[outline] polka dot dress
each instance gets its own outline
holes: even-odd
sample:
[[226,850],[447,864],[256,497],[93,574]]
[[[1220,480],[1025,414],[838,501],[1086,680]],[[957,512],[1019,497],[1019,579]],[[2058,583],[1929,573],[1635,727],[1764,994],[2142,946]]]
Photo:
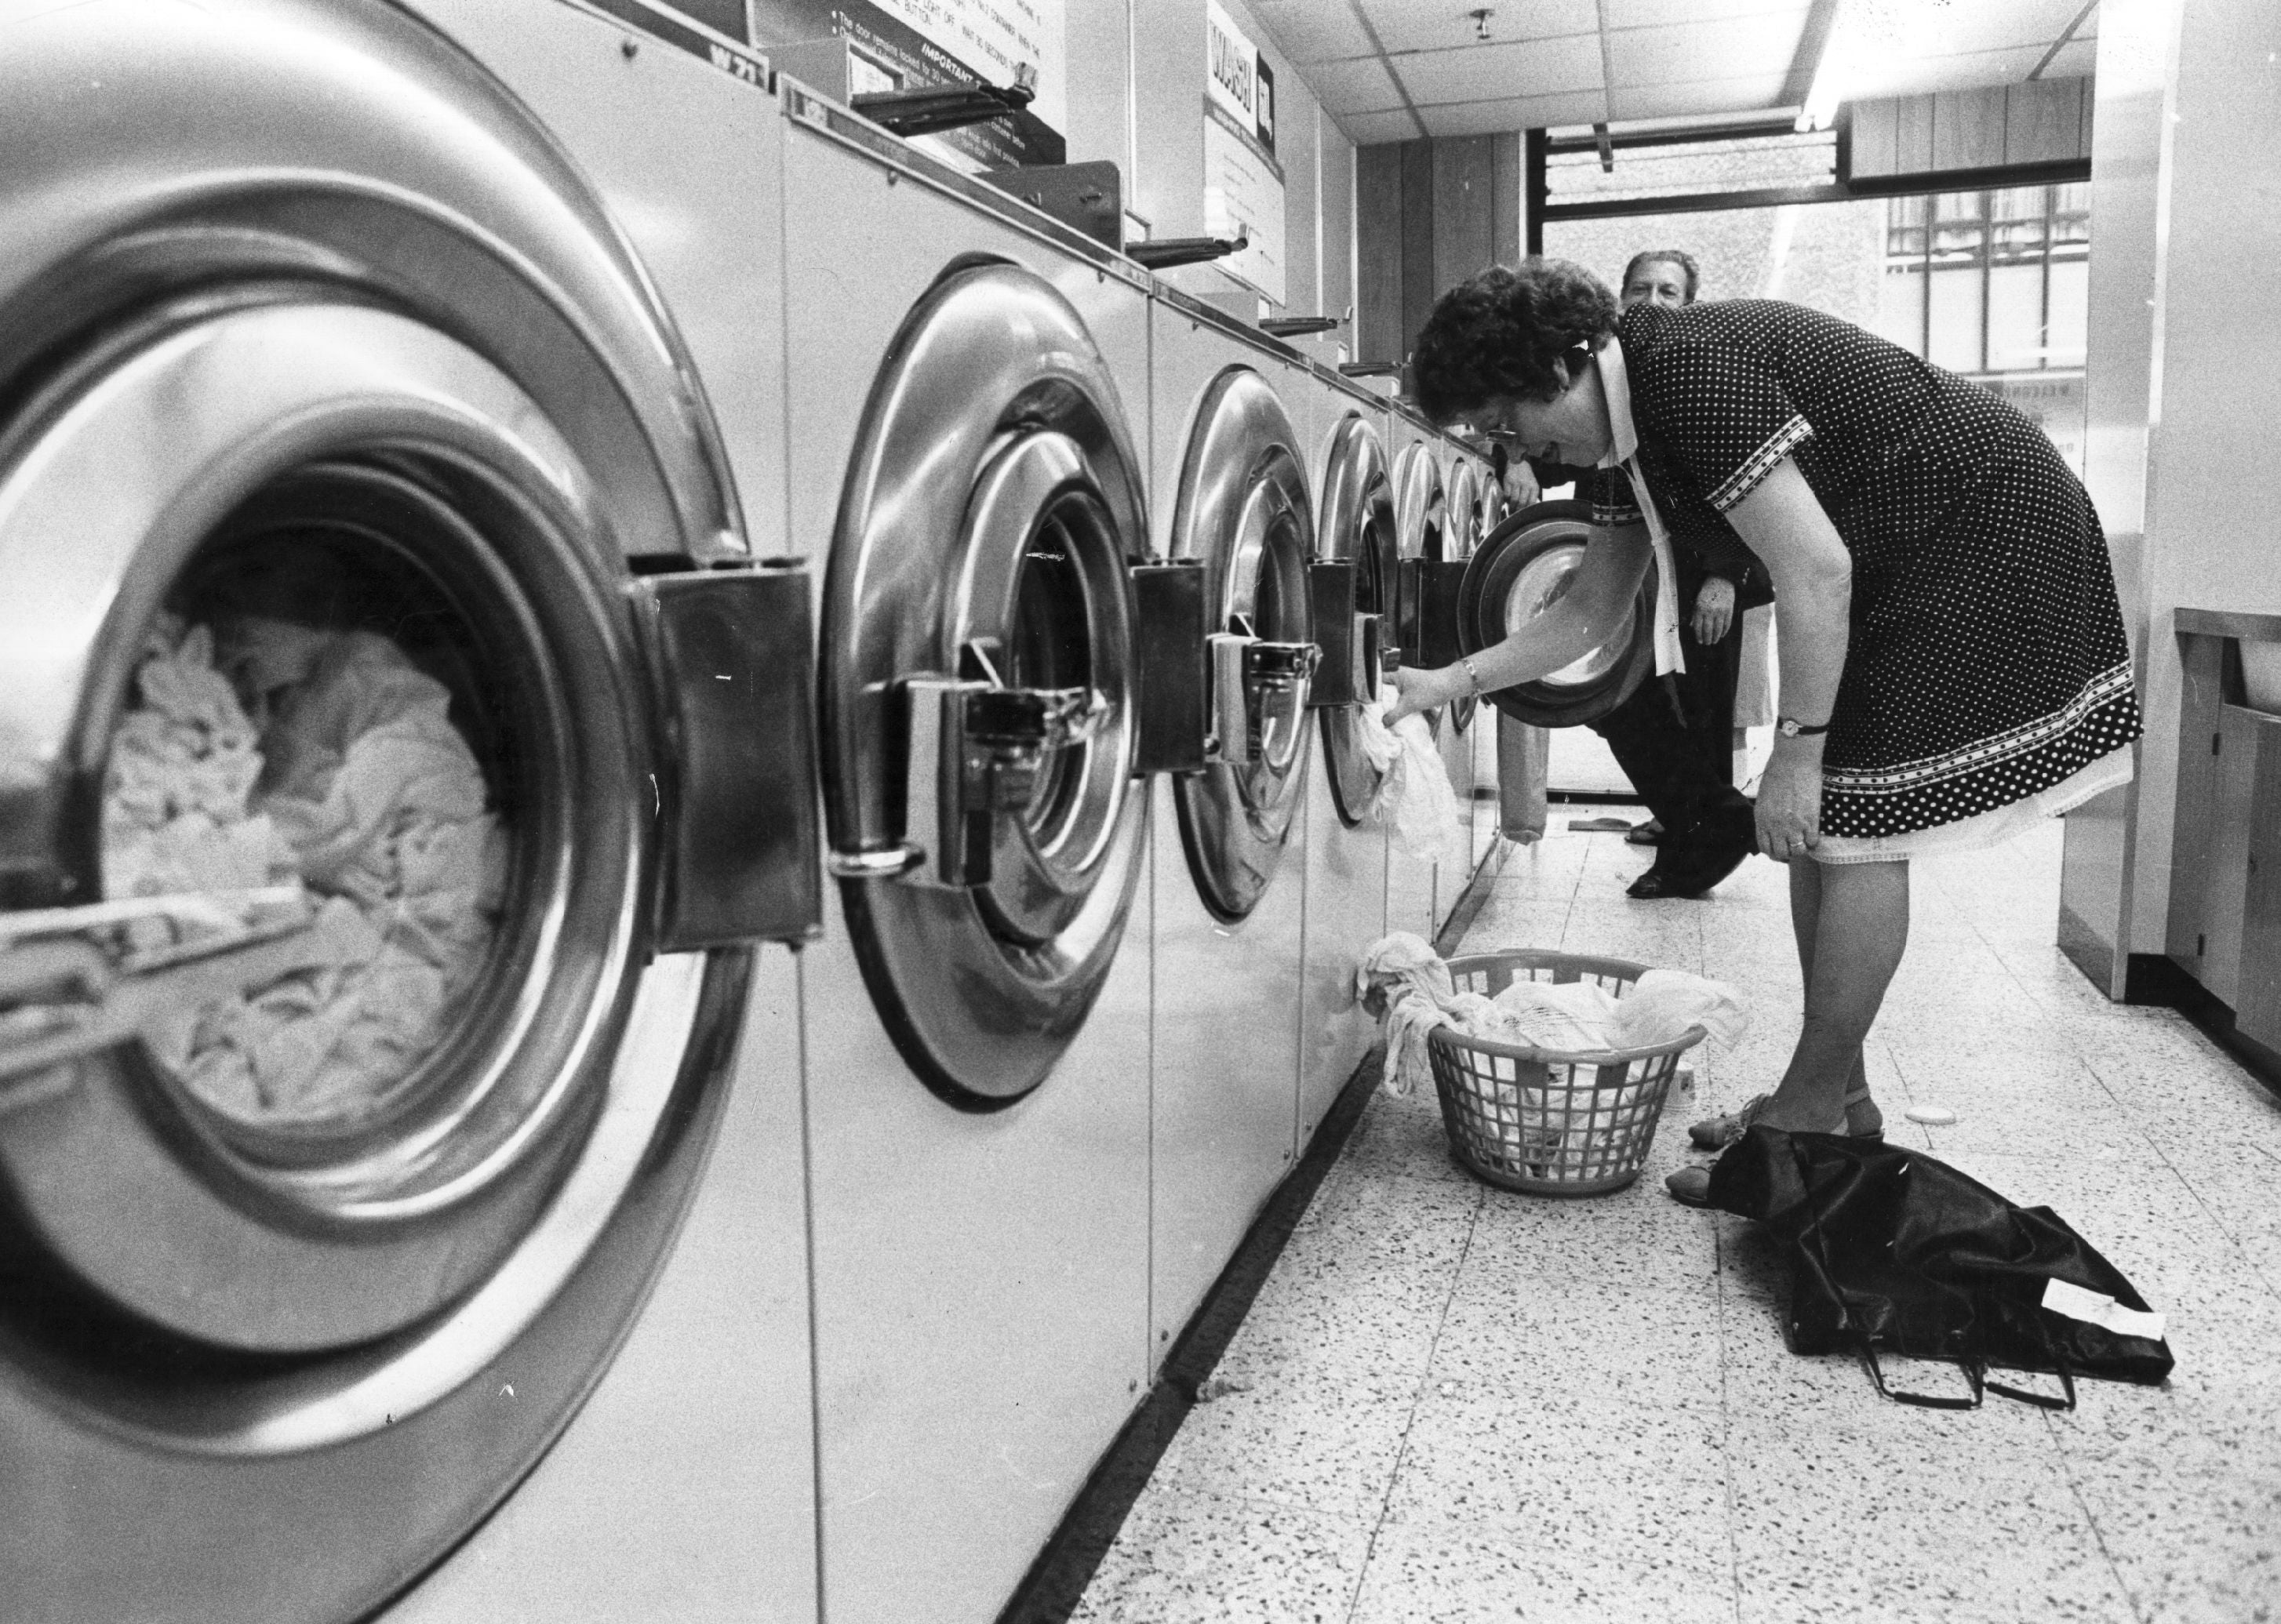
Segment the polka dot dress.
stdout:
[[1842,320],[1781,301],[1750,300],[1628,310],[1618,326],[1641,443],[1640,466],[1677,542],[1711,558],[1736,544],[1725,515],[1787,457],[1794,458],[1850,550],[1853,568],[1849,649],[1824,754],[1823,834],[1842,843],[1893,842],[1899,853],[1920,843],[1903,838],[2009,808],[2084,782],[2087,768],[2128,746],[2141,731],[2127,644],[2102,530],[2084,489],[2038,428],[1998,397]]

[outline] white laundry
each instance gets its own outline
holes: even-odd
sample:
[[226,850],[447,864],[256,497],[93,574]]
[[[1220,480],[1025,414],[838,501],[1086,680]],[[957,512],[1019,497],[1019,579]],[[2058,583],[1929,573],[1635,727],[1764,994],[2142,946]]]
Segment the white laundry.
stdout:
[[1461,821],[1457,798],[1427,720],[1414,713],[1388,727],[1384,716],[1398,698],[1398,689],[1388,683],[1381,688],[1379,704],[1362,705],[1357,714],[1357,741],[1380,777],[1370,812],[1391,830],[1396,845],[1412,858],[1448,865],[1461,874],[1470,867],[1470,843]]
[[149,1036],[154,1056],[208,1101],[245,1116],[324,1116],[375,1104],[438,1046],[489,952],[506,888],[506,844],[474,754],[449,717],[450,693],[386,637],[247,620],[232,628],[232,669],[288,673],[293,680],[267,696],[267,727],[259,733],[217,665],[206,627],[160,638],[137,683],[143,703],[117,732],[105,813],[107,885],[114,894],[254,885],[298,874],[317,897],[331,961],[177,1016]]
[[1432,1080],[1430,1033],[1443,1026],[1465,1035],[1542,1051],[1541,1060],[1513,1059],[1507,1077],[1485,1078],[1483,1104],[1497,1122],[1505,1153],[1514,1166],[1541,1169],[1583,1165],[1592,1131],[1637,1103],[1641,1085],[1636,1081],[1603,1089],[1591,1067],[1570,1068],[1563,1058],[1658,1046],[1677,1040],[1695,1025],[1723,1042],[1733,1042],[1747,1027],[1747,1016],[1737,989],[1680,971],[1648,970],[1620,997],[1592,980],[1560,982],[1518,978],[1493,998],[1458,990],[1446,965],[1415,935],[1397,933],[1372,944],[1357,966],[1357,994],[1384,1006],[1385,1054],[1380,1086],[1390,1094],[1404,1097]]

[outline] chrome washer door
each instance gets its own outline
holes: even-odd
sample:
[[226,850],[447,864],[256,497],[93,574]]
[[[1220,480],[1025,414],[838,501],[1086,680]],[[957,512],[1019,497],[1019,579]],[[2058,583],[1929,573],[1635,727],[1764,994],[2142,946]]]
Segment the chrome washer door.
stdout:
[[1306,568],[1315,549],[1311,513],[1296,439],[1280,401],[1256,372],[1239,366],[1216,377],[1199,403],[1184,465],[1172,534],[1174,558],[1202,560],[1211,630],[1220,637],[1256,640],[1249,649],[1228,648],[1229,656],[1284,656],[1272,671],[1237,658],[1214,672],[1218,760],[1174,781],[1175,800],[1190,872],[1207,910],[1225,923],[1247,918],[1272,880],[1299,804],[1303,735],[1313,658]]
[[907,1064],[945,1098],[967,1109],[1003,1106],[1039,1086],[1084,1021],[1113,960],[1147,854],[1146,797],[1133,789],[1133,635],[1125,565],[1145,550],[1145,498],[1112,378],[1077,313],[1047,282],[1013,266],[992,264],[954,270],[909,315],[871,390],[841,504],[825,586],[820,666],[827,820],[851,929],[871,996]]
[[[1447,560],[1454,564],[1469,560],[1476,550],[1481,534],[1481,475],[1471,458],[1460,456],[1454,461],[1447,484],[1445,545]],[[1477,698],[1468,696],[1452,702],[1450,709],[1452,724],[1460,733],[1468,730],[1477,707]]]
[[[1459,637],[1466,654],[1475,653],[1519,631],[1565,595],[1594,532],[1588,504],[1575,500],[1538,504],[1512,515],[1493,531],[1470,561],[1459,596]],[[1566,727],[1593,722],[1621,704],[1653,672],[1652,633],[1655,579],[1651,566],[1624,622],[1605,643],[1559,671],[1489,696],[1499,709],[1519,720],[1543,727]]]
[[[1358,415],[1349,415],[1337,425],[1326,464],[1316,539],[1318,558],[1349,561],[1355,565],[1355,614],[1375,618],[1391,643],[1399,580],[1396,517],[1383,443],[1376,431]],[[1321,710],[1326,768],[1338,815],[1348,827],[1360,825],[1378,791],[1380,775],[1363,750],[1356,720],[1357,705],[1342,705]]]

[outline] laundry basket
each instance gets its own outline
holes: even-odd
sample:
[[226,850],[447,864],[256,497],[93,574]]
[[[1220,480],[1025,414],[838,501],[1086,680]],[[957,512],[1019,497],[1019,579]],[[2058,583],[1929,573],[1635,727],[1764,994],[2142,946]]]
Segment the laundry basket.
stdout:
[[[1647,1156],[1680,1055],[1706,1036],[1699,1025],[1675,1041],[1649,1048],[1571,1054],[1463,1035],[1445,1026],[1430,1032],[1427,1051],[1453,1154],[1474,1175],[1500,1188],[1548,1197],[1586,1197],[1612,1193],[1635,1182]],[[1518,979],[1570,982],[1589,978],[1620,997],[1648,967],[1630,961],[1522,949],[1457,958],[1447,964],[1456,989],[1493,997]]]

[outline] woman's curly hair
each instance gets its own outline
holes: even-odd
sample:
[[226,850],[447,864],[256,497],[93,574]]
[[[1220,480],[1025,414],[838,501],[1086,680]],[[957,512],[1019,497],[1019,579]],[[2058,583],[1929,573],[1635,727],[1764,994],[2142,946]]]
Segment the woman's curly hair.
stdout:
[[1417,340],[1411,365],[1418,406],[1431,420],[1444,424],[1501,396],[1551,399],[1562,388],[1553,363],[1572,350],[1595,349],[1613,329],[1619,312],[1615,298],[1597,276],[1570,261],[1532,256],[1515,266],[1494,266],[1441,296]]

